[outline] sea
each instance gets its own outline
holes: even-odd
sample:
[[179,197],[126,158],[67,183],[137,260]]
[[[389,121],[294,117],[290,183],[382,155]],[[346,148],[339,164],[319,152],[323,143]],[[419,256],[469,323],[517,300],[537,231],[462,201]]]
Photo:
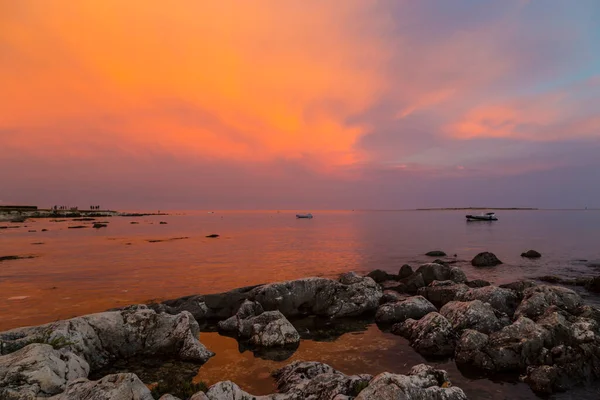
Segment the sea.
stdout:
[[[137,217],[100,217],[93,221],[75,221],[65,218],[30,219],[23,223],[0,223],[11,228],[0,229],[0,257],[14,255],[28,258],[0,262],[0,330],[40,324],[127,305],[175,298],[193,294],[217,293],[239,287],[311,276],[335,278],[347,270],[365,274],[377,268],[396,274],[404,263],[415,267],[434,260],[424,254],[430,250],[441,250],[448,254],[444,259],[462,268],[469,279],[483,279],[498,284],[550,275],[568,278],[598,275],[600,262],[600,210],[515,210],[497,211],[498,221],[466,221],[464,210],[387,211],[352,210],[336,211],[300,210],[237,211],[198,210]],[[470,398],[531,399],[539,398],[517,377],[482,377],[458,370],[452,360],[425,360],[412,350],[405,339],[381,330],[370,320],[354,330],[326,340],[303,339],[297,351],[281,359],[267,359],[238,347],[237,341],[210,331],[201,333],[201,342],[218,354],[198,370],[197,379],[209,384],[222,380],[232,380],[254,395],[273,393],[275,386],[270,374],[273,370],[297,359],[323,361],[347,374],[391,372],[407,373],[413,365],[427,361],[449,371],[452,382],[464,389]],[[504,264],[491,268],[474,268],[469,261],[481,251],[492,251]],[[551,396],[556,399],[600,399],[599,388],[589,387]],[[590,304],[600,304],[599,299],[582,288],[575,288]],[[534,260],[524,259],[519,254],[531,249],[541,252],[542,258]],[[311,211],[314,219],[295,219],[295,213]],[[92,229],[93,222],[105,222],[107,227]]]

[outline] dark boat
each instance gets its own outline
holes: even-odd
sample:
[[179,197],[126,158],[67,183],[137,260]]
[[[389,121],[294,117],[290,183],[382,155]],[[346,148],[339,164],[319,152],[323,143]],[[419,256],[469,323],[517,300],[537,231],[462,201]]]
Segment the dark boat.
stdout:
[[494,221],[498,220],[494,212],[489,212],[491,213],[487,213],[479,215],[466,215],[467,220],[470,221]]

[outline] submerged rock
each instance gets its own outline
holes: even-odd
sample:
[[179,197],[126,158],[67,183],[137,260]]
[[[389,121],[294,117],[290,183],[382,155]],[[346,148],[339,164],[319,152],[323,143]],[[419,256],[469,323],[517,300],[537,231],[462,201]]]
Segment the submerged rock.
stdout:
[[437,310],[435,306],[422,296],[414,296],[402,301],[392,303],[384,304],[379,307],[375,316],[375,320],[379,323],[391,323],[402,322],[408,319],[419,319],[432,312],[436,312]]
[[445,257],[446,255],[446,253],[442,251],[438,250],[434,250],[436,251],[430,251],[425,254],[426,256],[435,257]]
[[526,252],[521,253],[521,257],[528,258],[540,258],[542,255],[538,252],[534,250],[529,250]]
[[471,264],[476,267],[490,267],[498,265],[503,263],[492,253],[488,252],[483,252],[478,254],[472,259]]
[[419,320],[408,319],[403,323],[394,325],[392,332],[400,335],[408,339],[411,345],[416,351],[425,356],[447,357],[453,355],[457,336],[450,322],[440,314],[436,312],[432,312]]

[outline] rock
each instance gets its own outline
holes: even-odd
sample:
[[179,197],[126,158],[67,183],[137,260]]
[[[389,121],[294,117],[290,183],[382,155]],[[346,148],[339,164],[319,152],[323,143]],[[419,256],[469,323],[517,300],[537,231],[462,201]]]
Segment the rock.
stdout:
[[37,230],[28,230],[29,233],[33,233],[37,232]]
[[340,283],[344,284],[345,285],[350,285],[352,284],[361,282],[363,279],[363,277],[352,271],[351,272],[347,272],[341,275],[339,279]]
[[408,293],[412,294],[416,294],[419,288],[426,286],[423,276],[419,273],[412,273],[414,274],[400,281],[404,290]]
[[40,231],[42,232],[47,232],[48,230],[49,229],[45,229],[45,228]]
[[583,303],[581,297],[575,292],[569,289],[557,286],[539,285],[525,290],[523,299],[515,312],[515,318],[523,316],[534,319],[540,316],[551,306],[556,306],[560,309],[572,314],[577,314]]
[[69,382],[69,383],[64,393],[52,398],[52,400],[108,400],[154,400],[149,389],[144,384],[135,374],[129,373],[122,373],[120,374],[108,375],[97,381],[92,381],[82,378]]
[[221,235],[215,234],[209,234],[211,235],[207,235],[206,238],[217,238]]
[[437,307],[441,307],[447,303],[456,299],[456,296],[471,289],[466,285],[461,283],[457,283],[447,280],[449,281],[434,281],[429,286],[418,289],[418,294],[424,297]]
[[[357,395],[371,380],[373,376],[367,375],[356,375],[348,376],[334,369],[326,364],[315,362],[296,361],[274,372],[273,376],[275,377],[278,389],[279,395],[273,395],[273,400],[328,399],[336,399],[351,398]],[[337,396],[349,396],[347,397],[335,397]]]
[[494,286],[486,286],[479,288],[474,288],[458,294],[455,299],[461,301],[465,301],[480,300],[485,303],[489,303],[494,309],[506,314],[511,318],[520,302],[520,300],[516,292],[510,289],[502,288]]
[[585,286],[587,290],[592,291],[590,292],[600,293],[600,276],[596,276],[598,277],[591,278]]
[[498,318],[494,309],[490,305],[479,300],[465,302],[457,301],[453,301],[448,303],[441,308],[440,313],[450,322],[453,329],[459,333],[466,329],[473,329],[488,334],[499,330],[510,323],[509,319],[502,320]]
[[107,224],[99,223],[94,223],[93,226],[93,228],[98,229],[100,228],[107,227]]
[[392,290],[384,290],[383,295],[380,300],[380,305],[389,303],[393,303],[405,300],[410,297],[409,295],[405,294],[401,294],[396,291]]
[[379,285],[372,278],[366,277],[358,283],[346,285],[334,280],[323,278],[306,278],[297,280],[274,283],[257,287],[251,291],[248,298],[260,303],[266,311],[278,310],[287,317],[302,315],[316,315],[334,318],[356,316],[375,311],[379,305],[379,301],[383,294]]
[[59,351],[47,344],[35,343],[22,348],[11,354],[0,356],[0,399],[48,397],[63,392],[68,381],[87,376],[89,372],[89,365],[85,360],[68,351]]
[[503,263],[492,253],[488,252],[482,252],[477,255],[472,259],[471,264],[476,267],[490,267],[498,265]]
[[237,334],[239,338],[246,339],[253,345],[261,347],[269,347],[293,345],[297,345],[300,341],[300,336],[292,324],[278,311],[273,311],[263,312],[262,307],[259,303],[247,301],[242,304],[236,315],[218,324],[220,330]]
[[118,359],[130,358],[134,356],[147,356],[154,357],[167,356],[200,363],[204,363],[214,355],[199,342],[199,326],[190,313],[185,312],[175,315],[159,314],[143,306],[132,306],[125,310],[93,314],[34,327],[20,328],[0,333],[0,347],[3,353],[13,352],[33,341],[44,341],[72,352],[86,360],[92,370],[99,369]]
[[87,228],[87,226],[82,225],[78,225],[76,226],[68,226],[68,229],[80,229]]
[[197,392],[197,393],[191,396],[188,400],[210,400],[204,392]]
[[368,277],[374,280],[375,282],[380,283],[386,281],[393,280],[397,280],[398,277],[396,275],[390,274],[382,270],[378,269],[375,270],[370,272],[367,276]]
[[[162,396],[157,400],[182,400],[170,394],[166,394]],[[199,392],[203,394],[205,393],[201,392]]]
[[415,273],[417,274],[421,274],[426,285],[428,285],[434,281],[441,281],[450,280],[457,283],[463,283],[467,281],[466,276],[463,271],[456,267],[451,267],[447,265],[443,265],[435,263],[428,263],[420,266]]
[[201,399],[206,398],[210,400],[253,400],[272,399],[272,396],[255,396],[248,393],[239,388],[239,386],[230,381],[223,381],[212,385],[206,393],[204,397],[200,397],[201,395],[197,394],[193,396],[198,396],[197,399]]
[[164,221],[160,221],[159,224],[164,225],[168,223]]
[[448,357],[454,354],[456,338],[456,334],[449,321],[437,312],[431,312],[424,317],[417,321],[413,319],[408,319],[403,323],[394,325],[391,332],[401,335],[409,340],[412,347],[419,353],[425,356]]
[[414,319],[419,319],[431,312],[435,312],[438,310],[428,300],[421,296],[415,296],[399,302],[384,304],[379,307],[375,316],[375,320],[379,323],[393,323],[402,322],[409,318]]
[[442,370],[437,370],[430,366],[421,364],[413,367],[408,375],[399,375],[388,373],[383,373],[378,375],[370,381],[368,386],[364,389],[356,396],[355,400],[370,400],[374,399],[383,400],[405,399],[416,400],[466,400],[467,398],[463,391],[457,387],[452,387],[446,372]]
[[436,251],[430,251],[425,254],[426,256],[433,257],[445,257],[446,255],[446,253],[442,251],[438,250],[434,250]]
[[534,250],[528,250],[527,252],[521,253],[521,257],[528,258],[540,258],[542,255],[538,252]]
[[511,282],[513,283],[503,284],[499,285],[500,288],[504,288],[513,290],[521,300],[522,298],[525,290],[531,287],[537,286],[538,285],[535,281],[529,280],[520,280],[522,281]]
[[406,264],[403,264],[399,271],[399,279],[403,279],[408,277],[412,275],[413,273],[412,267],[410,265]]
[[384,281],[379,283],[379,284],[384,292],[387,291],[394,291],[398,293],[405,293],[408,291],[406,290],[407,286],[405,284],[394,280],[395,281]]
[[471,288],[479,288],[489,286],[491,285],[491,283],[487,281],[479,279],[475,279],[477,280],[468,281],[464,283]]

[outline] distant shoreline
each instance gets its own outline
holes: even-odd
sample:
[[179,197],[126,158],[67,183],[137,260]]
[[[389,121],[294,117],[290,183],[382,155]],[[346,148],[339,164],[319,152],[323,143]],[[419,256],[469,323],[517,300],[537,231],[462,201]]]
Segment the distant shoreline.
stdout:
[[512,207],[455,207],[457,208],[451,207],[447,207],[445,208],[417,208],[416,211],[451,211],[474,210],[530,210],[528,211],[535,210],[539,210],[539,208],[534,208]]

